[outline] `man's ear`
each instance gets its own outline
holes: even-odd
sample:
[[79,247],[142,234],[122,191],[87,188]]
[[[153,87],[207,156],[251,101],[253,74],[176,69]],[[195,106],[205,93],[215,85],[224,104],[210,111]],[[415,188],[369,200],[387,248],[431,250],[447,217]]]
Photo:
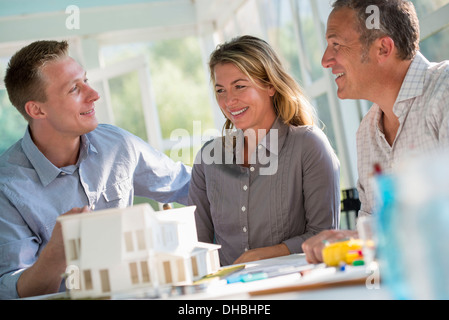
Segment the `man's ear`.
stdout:
[[395,44],[393,39],[387,36],[386,36],[376,40],[377,57],[379,62],[383,62],[385,61],[392,56],[396,49]]
[[25,105],[25,110],[30,117],[34,119],[40,119],[45,118],[46,114],[41,105],[39,102],[32,101],[28,101]]

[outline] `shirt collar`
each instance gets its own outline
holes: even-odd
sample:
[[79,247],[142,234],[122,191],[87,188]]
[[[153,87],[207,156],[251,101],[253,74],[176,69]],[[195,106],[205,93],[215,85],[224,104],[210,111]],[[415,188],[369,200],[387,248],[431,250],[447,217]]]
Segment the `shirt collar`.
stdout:
[[[284,124],[281,118],[278,117],[274,122],[272,127],[268,133],[259,144],[266,148],[267,150],[276,155],[279,155],[281,149],[285,141],[286,136],[288,128],[288,125]],[[271,142],[273,138],[277,138],[277,142],[273,143]],[[277,132],[277,137],[276,135]]]
[[[41,152],[34,143],[32,139],[30,133],[30,129],[28,125],[21,144],[25,154],[35,170],[44,187],[51,183],[55,179],[63,172],[66,173],[74,172],[73,165],[65,168],[58,168],[51,163]],[[93,152],[97,153],[96,149],[90,142],[87,135],[82,135],[81,138],[80,150],[80,154],[76,168],[87,156],[90,149]]]
[[[283,123],[282,119],[278,117],[273,124],[271,128],[259,144],[259,146],[262,146],[266,149],[271,153],[275,155],[279,155],[281,149],[285,141],[288,129],[288,125]],[[233,147],[235,154],[237,157],[242,157],[243,147],[244,146],[240,144],[243,142],[244,134],[243,130],[238,129],[237,131],[232,134],[236,136],[237,144]],[[271,140],[276,139],[276,142]]]
[[393,110],[395,114],[399,117],[403,110],[403,105],[399,103],[419,96],[423,94],[424,90],[424,84],[426,72],[430,65],[430,62],[418,51],[410,66],[405,78],[403,82],[399,93]]

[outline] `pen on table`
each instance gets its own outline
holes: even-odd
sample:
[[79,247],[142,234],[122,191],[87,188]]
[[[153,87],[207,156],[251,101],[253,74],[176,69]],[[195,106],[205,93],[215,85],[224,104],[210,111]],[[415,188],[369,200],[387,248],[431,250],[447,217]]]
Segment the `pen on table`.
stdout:
[[280,276],[284,276],[296,273],[300,274],[302,276],[304,272],[315,269],[319,269],[323,267],[324,264],[320,264],[318,265],[314,265],[310,267],[304,268],[304,266],[298,267],[293,267],[279,268],[278,270],[265,272],[263,271],[248,272],[232,276],[226,278],[228,284],[242,282],[248,282],[266,279]]
[[253,281],[266,279],[268,278],[268,274],[264,272],[253,272],[255,273],[240,274],[242,275],[233,276],[229,277],[226,279],[228,284],[236,283],[241,282],[249,282]]
[[223,267],[218,271],[212,274],[206,276],[199,280],[195,281],[195,284],[199,284],[201,283],[214,281],[216,282],[220,281],[221,283],[222,281],[226,282],[225,278],[230,276],[232,274],[241,270],[245,268],[245,265],[238,265],[236,266]]

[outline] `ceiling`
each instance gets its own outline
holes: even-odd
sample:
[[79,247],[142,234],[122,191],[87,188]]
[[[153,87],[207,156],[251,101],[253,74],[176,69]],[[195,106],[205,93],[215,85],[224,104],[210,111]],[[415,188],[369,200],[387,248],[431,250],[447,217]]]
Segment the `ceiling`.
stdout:
[[[116,43],[147,40],[157,38],[163,38],[193,34],[201,34],[223,26],[247,0],[77,0],[13,0],[0,0],[0,45],[15,45],[40,39],[55,39],[76,37],[87,38],[94,38],[101,43]],[[69,29],[66,25],[66,20],[73,20],[73,11],[66,12],[66,8],[74,4],[79,10],[79,28]]]

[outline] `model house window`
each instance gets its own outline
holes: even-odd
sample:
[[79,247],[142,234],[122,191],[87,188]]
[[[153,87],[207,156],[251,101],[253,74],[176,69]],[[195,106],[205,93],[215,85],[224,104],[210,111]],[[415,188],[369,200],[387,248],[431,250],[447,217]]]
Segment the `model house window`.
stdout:
[[69,251],[68,253],[71,261],[80,259],[79,258],[79,256],[78,251],[80,239],[72,239],[68,241],[69,247]]
[[162,225],[161,228],[161,237],[162,243],[165,248],[167,241],[166,236],[167,238],[167,232],[165,226]]
[[164,261],[163,264],[163,266],[165,277],[166,282],[164,283],[171,283],[173,282],[171,270],[170,263],[170,261]]
[[[135,249],[134,246],[133,233],[132,231],[128,231],[124,233],[125,246],[126,252],[132,253]],[[136,238],[137,242],[137,250],[144,250],[147,248],[145,240],[145,234],[143,230],[137,230],[135,233]]]
[[137,240],[137,244],[138,250],[145,250],[146,248],[145,238],[144,231],[142,230],[137,230],[136,232]]
[[199,274],[198,266],[197,261],[197,260],[196,256],[192,256],[194,257],[191,257],[191,261],[193,274],[194,276],[198,276]]
[[92,277],[91,270],[84,270],[83,272],[85,288],[87,290],[92,290],[93,288]]
[[[149,283],[151,279],[150,278],[148,262],[146,261],[141,261],[140,264],[141,283]],[[138,264],[135,262],[131,262],[130,264],[129,262],[130,274],[132,284],[138,284],[139,282],[139,275]]]
[[124,232],[125,247],[127,252],[133,252],[134,250],[132,235],[132,232],[128,231],[129,232]]
[[111,290],[110,286],[109,273],[107,269],[103,269],[99,271],[100,273],[101,286],[102,290],[103,293],[108,292],[112,291]]
[[178,280],[179,282],[186,281],[186,276],[185,271],[184,260],[180,259],[177,261],[178,275]]
[[210,261],[212,266],[217,265],[219,265],[219,263],[217,255],[215,252],[210,251],[209,253],[208,251],[209,259]]
[[148,263],[147,261],[141,261],[140,265],[141,267],[142,278],[142,282],[147,283],[149,283],[151,280],[149,272],[149,268]]
[[133,262],[129,264],[130,269],[130,273],[131,279],[132,284],[136,284],[139,283],[138,272],[137,267],[137,263]]

